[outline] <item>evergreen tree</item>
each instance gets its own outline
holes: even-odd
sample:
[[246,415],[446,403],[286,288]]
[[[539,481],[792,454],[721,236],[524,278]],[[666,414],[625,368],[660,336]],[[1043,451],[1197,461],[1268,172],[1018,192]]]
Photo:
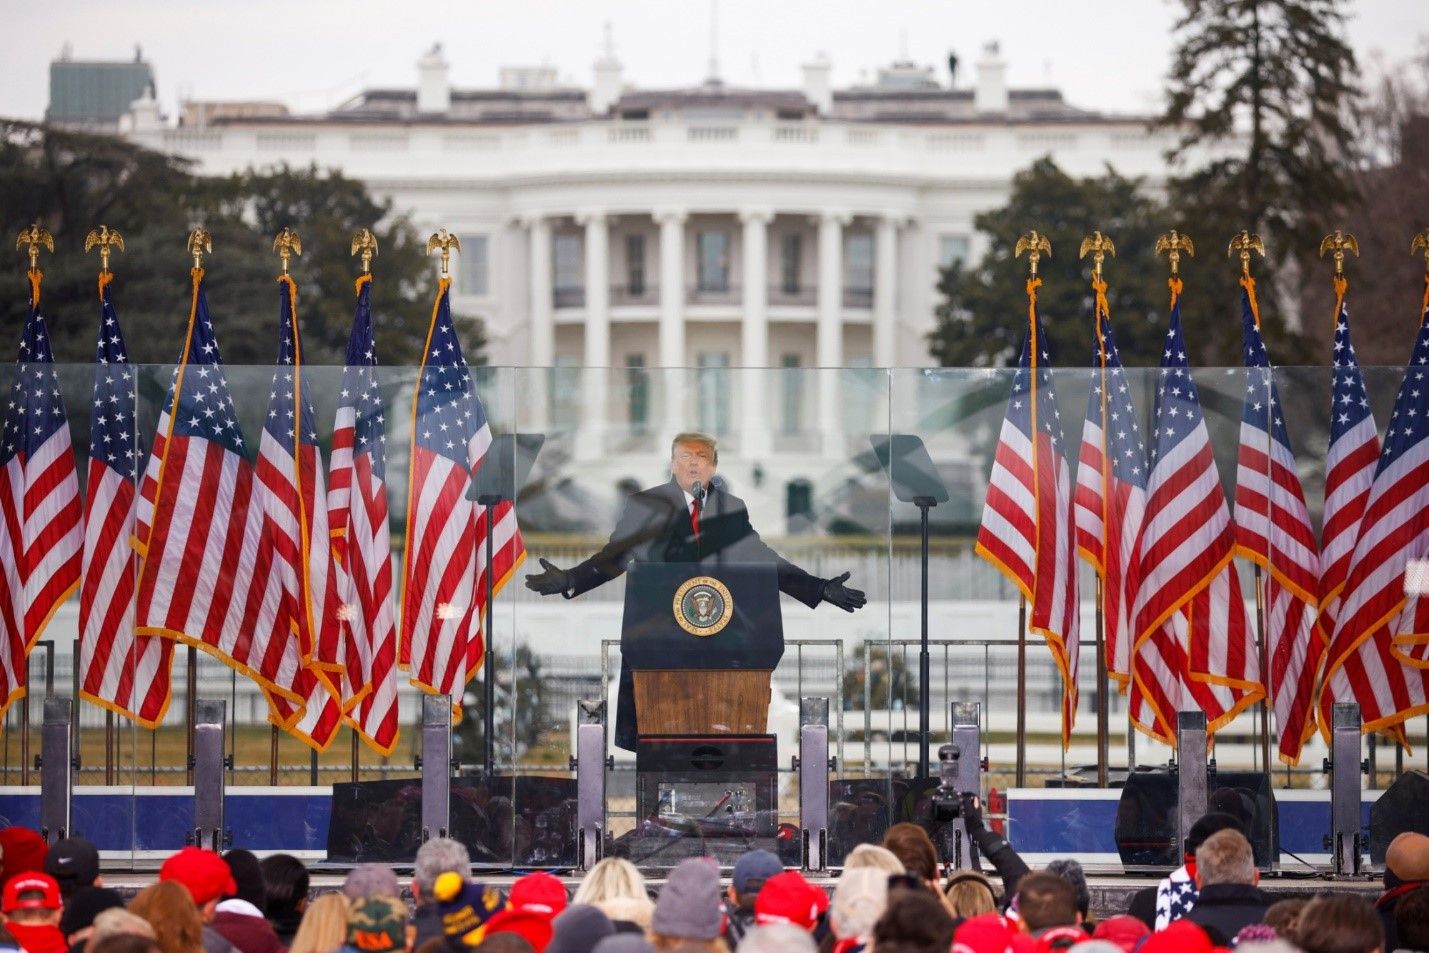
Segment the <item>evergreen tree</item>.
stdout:
[[[299,314],[304,334],[305,360],[314,364],[342,364],[353,310],[357,261],[349,256],[350,237],[360,227],[372,228],[380,244],[373,298],[379,360],[388,365],[415,363],[421,353],[434,290],[436,265],[425,253],[425,241],[404,217],[392,217],[389,205],[375,201],[362,184],[337,173],[283,168],[224,177],[195,176],[186,161],[158,154],[113,137],[63,131],[16,121],[0,121],[0,232],[10,237],[35,220],[54,234],[57,254],[43,257],[45,308],[58,361],[90,363],[94,352],[97,256],[83,253],[84,237],[101,222],[121,231],[127,249],[113,258],[114,294],[134,363],[163,364],[175,361],[189,306],[188,262],[183,239],[192,225],[202,223],[214,236],[214,252],[206,261],[208,293],[226,364],[270,366],[276,354],[279,262],[272,250],[273,237],[285,224],[299,230],[305,254],[293,260],[292,270],[300,288]],[[15,256],[10,293],[0,296],[0,326],[13,342],[27,307],[22,256]],[[463,344],[469,362],[480,363],[485,340],[479,323],[465,322]]]
[[[1343,0],[1181,0],[1185,11],[1175,26],[1176,44],[1167,85],[1168,102],[1158,124],[1181,132],[1176,156],[1187,158],[1193,149],[1209,158],[1173,180],[1170,190],[1173,223],[1194,239],[1204,261],[1195,280],[1187,279],[1187,308],[1207,307],[1214,314],[1238,315],[1238,269],[1224,258],[1229,239],[1243,228],[1263,235],[1270,260],[1256,267],[1262,289],[1281,291],[1277,268],[1292,259],[1312,255],[1330,225],[1328,214],[1355,193],[1351,175],[1356,149],[1351,117],[1356,98],[1354,54],[1345,41]],[[1235,320],[1208,322],[1208,333],[1194,336],[1191,345],[1201,363],[1238,363],[1239,329]],[[1286,331],[1277,293],[1261,293],[1263,328],[1278,362],[1304,359],[1304,344]]]
[[988,250],[980,262],[968,269],[955,263],[940,274],[939,289],[945,299],[935,308],[936,328],[930,335],[930,350],[944,366],[997,366],[1014,364],[1026,329],[1025,283],[1028,271],[1026,260],[1013,258],[1017,237],[1034,228],[1049,238],[1054,253],[1040,261],[1039,312],[1053,345],[1052,361],[1058,367],[1087,367],[1093,350],[1090,278],[1091,260],[1077,258],[1082,239],[1098,229],[1114,240],[1119,256],[1107,260],[1108,295],[1121,356],[1128,365],[1157,363],[1167,304],[1166,266],[1152,254],[1156,238],[1166,227],[1163,207],[1142,190],[1139,181],[1122,177],[1110,169],[1100,178],[1073,179],[1048,158],[1043,158],[1015,176],[1007,205],[976,217],[976,227],[988,237]]

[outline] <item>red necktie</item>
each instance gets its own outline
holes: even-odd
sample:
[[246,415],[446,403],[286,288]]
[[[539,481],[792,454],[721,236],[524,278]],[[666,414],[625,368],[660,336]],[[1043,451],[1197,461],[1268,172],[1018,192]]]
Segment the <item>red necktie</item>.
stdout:
[[696,498],[692,500],[692,506],[690,515],[693,532],[697,539],[700,532],[699,520],[701,508],[701,504],[700,499]]

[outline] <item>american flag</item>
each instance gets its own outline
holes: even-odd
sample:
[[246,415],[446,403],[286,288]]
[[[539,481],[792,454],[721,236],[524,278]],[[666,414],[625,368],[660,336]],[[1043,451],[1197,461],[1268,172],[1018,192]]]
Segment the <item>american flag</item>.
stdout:
[[1243,280],[1242,307],[1243,338],[1247,383],[1240,434],[1235,502],[1236,550],[1259,567],[1263,596],[1268,686],[1276,717],[1279,757],[1287,764],[1298,764],[1305,741],[1315,732],[1314,692],[1324,645],[1318,627],[1319,556],[1268,355],[1260,330],[1252,285]]
[[1024,341],[998,443],[977,542],[977,552],[1004,573],[1031,603],[1029,627],[1044,636],[1063,679],[1062,725],[1064,746],[1069,744],[1078,698],[1079,610],[1076,570],[1074,518],[1069,465],[1064,454],[1060,416],[1050,384],[1046,337],[1036,312],[1035,284],[1029,283],[1029,333]]
[[1331,428],[1327,455],[1321,547],[1320,635],[1327,640],[1333,634],[1364,509],[1371,489],[1380,452],[1378,433],[1352,343],[1348,311],[1344,301],[1344,286],[1337,283],[1338,305],[1333,350]]
[[1263,695],[1233,557],[1234,536],[1194,381],[1188,367],[1180,313],[1179,281],[1174,280],[1169,330],[1164,342],[1154,418],[1152,470],[1148,481],[1146,513],[1137,542],[1132,617],[1136,640],[1133,662],[1132,717],[1141,728],[1166,741],[1174,739],[1175,711],[1194,706],[1206,711],[1209,730],[1216,730]]
[[[526,555],[510,500],[489,509],[466,497],[472,478],[480,468],[493,439],[484,409],[476,392],[452,322],[449,298],[450,278],[441,279],[426,342],[413,412],[403,572],[403,596],[398,663],[410,672],[412,684],[431,693],[452,695],[454,710],[459,713],[462,689],[482,663],[487,571],[493,573],[495,591],[499,591]],[[485,538],[493,533],[493,566],[486,566]]]
[[388,504],[385,482],[385,420],[376,362],[371,310],[371,275],[358,278],[357,302],[334,426],[328,497],[328,510],[342,609],[340,616],[349,650],[343,690],[349,698],[361,698],[347,720],[371,748],[385,756],[395,749],[398,738],[398,713],[395,678],[396,638]]
[[203,286],[203,269],[193,269],[191,310],[183,348],[164,407],[140,491],[135,544],[141,556],[136,607],[136,627],[139,634],[165,636],[199,647],[252,678],[266,691],[300,704],[305,701],[303,656],[289,619],[282,617],[282,581],[272,567],[276,557],[261,505],[256,501],[254,468],[247,458],[236,410],[227,384]]
[[337,582],[333,574],[326,494],[312,406],[306,390],[297,315],[297,285],[288,275],[279,277],[280,316],[278,357],[256,465],[255,501],[265,515],[276,558],[272,568],[281,584],[280,620],[286,617],[302,651],[306,670],[299,683],[305,700],[301,711],[279,693],[269,692],[273,721],[319,752],[329,747],[341,724],[342,708],[336,686],[343,680],[346,658],[338,616]]
[[1134,592],[1127,589],[1128,573],[1145,508],[1148,467],[1146,453],[1127,379],[1114,340],[1109,314],[1102,309],[1099,296],[1096,326],[1097,341],[1093,356],[1094,369],[1082,439],[1075,494],[1077,541],[1079,551],[1103,579],[1106,659],[1109,675],[1124,686],[1130,674],[1130,650],[1134,634],[1130,629],[1129,610]]
[[169,703],[173,641],[157,637],[134,635],[134,590],[138,562],[130,543],[133,528],[138,460],[135,375],[129,363],[123,334],[110,295],[111,275],[106,271],[100,278],[101,307],[91,419],[87,495],[84,517],[83,581],[79,609],[80,697],[129,718],[144,727],[156,727],[163,719]]
[[1421,325],[1391,416],[1360,526],[1327,659],[1321,701],[1322,715],[1334,701],[1356,700],[1360,703],[1365,730],[1396,729],[1408,717],[1429,711],[1425,681],[1429,672],[1416,666],[1413,655],[1417,636],[1425,631],[1425,599],[1406,595],[1406,567],[1429,554],[1429,440],[1429,323],[1429,305],[1427,301]]
[[77,470],[45,321],[39,309],[40,273],[31,270],[32,297],[19,346],[15,376],[6,410],[0,455],[0,599],[0,626],[4,627],[0,648],[0,715],[27,690],[27,655],[40,637],[53,613],[79,585],[82,559],[81,509]]

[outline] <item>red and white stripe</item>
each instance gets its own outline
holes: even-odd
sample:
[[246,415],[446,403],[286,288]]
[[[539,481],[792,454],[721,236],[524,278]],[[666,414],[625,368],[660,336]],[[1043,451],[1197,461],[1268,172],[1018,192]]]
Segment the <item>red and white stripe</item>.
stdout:
[[77,473],[68,426],[61,426],[30,456],[14,454],[0,473],[0,609],[4,638],[0,650],[0,714],[26,692],[28,653],[41,636],[53,613],[79,585],[82,561],[81,508]]
[[415,578],[421,583],[404,594],[404,618],[412,618],[404,655],[413,683],[437,694],[459,694],[462,686],[474,675],[483,658],[484,605],[487,567],[484,541],[489,516],[494,518],[495,579],[506,580],[516,565],[516,548],[520,542],[514,509],[508,501],[490,509],[465,498],[470,474],[479,468],[491,443],[490,428],[482,428],[469,440],[470,471],[453,465],[447,458],[415,446],[411,465],[412,495],[419,514],[430,514],[435,518],[410,520],[411,569],[423,569]]
[[145,727],[155,728],[163,719],[170,700],[172,641],[161,638],[134,635],[134,597],[138,560],[130,544],[136,496],[134,483],[100,460],[91,457],[84,520],[83,579],[80,604],[80,696],[123,715]]
[[398,741],[398,711],[395,674],[397,637],[394,604],[388,503],[385,484],[374,470],[371,451],[354,452],[356,408],[346,400],[339,404],[334,429],[328,498],[329,517],[342,610],[340,617],[350,653],[343,683],[345,696],[358,701],[346,720],[374,750],[385,756],[393,751]]
[[[1319,556],[1303,492],[1290,449],[1270,432],[1243,419],[1240,435],[1235,508],[1237,552],[1254,562],[1261,572],[1269,687],[1277,725],[1279,757],[1287,764],[1298,764],[1304,743],[1315,732],[1315,688],[1324,646],[1318,627]],[[1263,397],[1276,415],[1267,374]],[[1252,374],[1265,374],[1264,369],[1252,369]]]

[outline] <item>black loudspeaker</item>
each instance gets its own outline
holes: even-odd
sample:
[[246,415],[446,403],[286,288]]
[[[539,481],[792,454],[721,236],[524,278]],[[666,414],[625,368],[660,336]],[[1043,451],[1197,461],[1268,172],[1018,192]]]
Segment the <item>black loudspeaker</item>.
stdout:
[[[1177,836],[1177,777],[1166,768],[1135,770],[1127,777],[1116,815],[1115,837],[1122,864],[1129,868],[1175,869],[1183,863],[1184,849]],[[1270,844],[1270,819],[1277,808],[1265,775],[1258,772],[1217,771],[1211,777],[1207,810],[1226,812],[1239,818],[1247,828],[1257,866],[1265,870],[1279,853],[1279,844]]]
[[729,837],[740,838],[773,836],[778,828],[777,748],[775,735],[642,736],[636,744],[636,802],[637,823],[710,838]]
[[1388,845],[1399,834],[1408,831],[1429,835],[1429,774],[1415,770],[1400,775],[1370,809],[1370,855],[1372,863],[1382,866]]

